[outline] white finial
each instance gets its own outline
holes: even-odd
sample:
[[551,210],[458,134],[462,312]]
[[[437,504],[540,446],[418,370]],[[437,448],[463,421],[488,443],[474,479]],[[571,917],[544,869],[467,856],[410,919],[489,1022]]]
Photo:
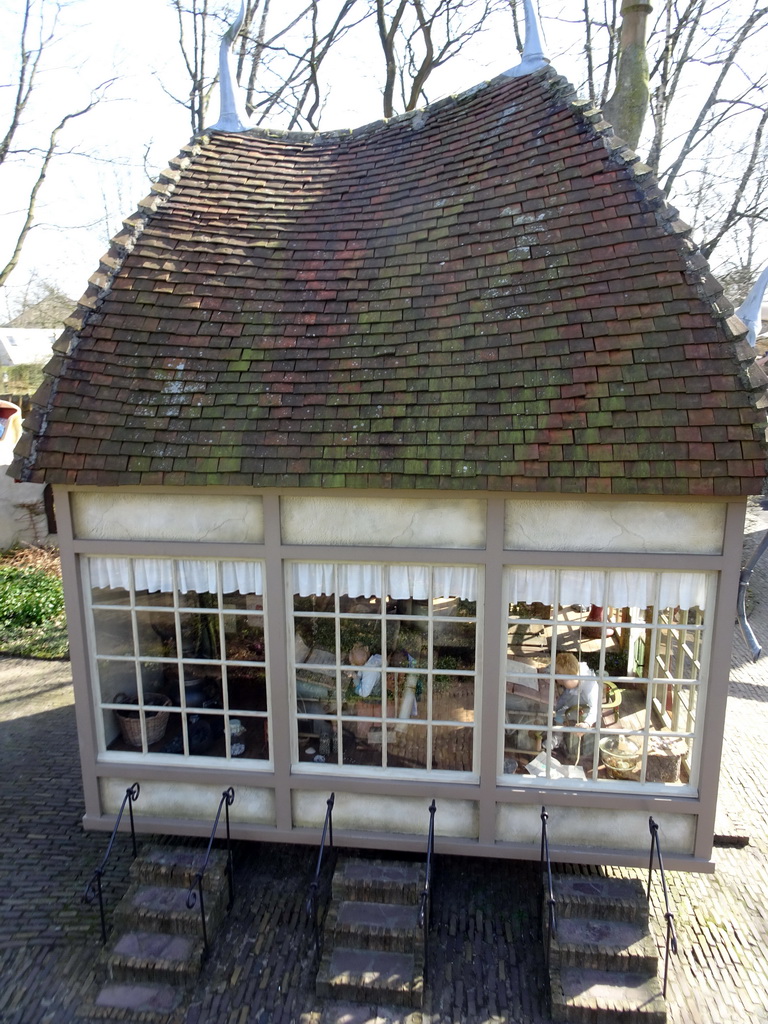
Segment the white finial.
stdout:
[[748,342],[754,346],[762,324],[761,310],[763,297],[768,287],[768,267],[766,267],[742,304],[736,311],[736,315],[741,319],[748,328]]
[[235,23],[229,28],[222,38],[220,46],[219,65],[220,115],[218,122],[206,130],[237,132],[248,131],[248,120],[241,92],[236,82],[232,52],[232,48],[244,21],[244,5],[241,0],[240,11]]
[[533,0],[523,0],[525,16],[525,40],[521,62],[517,65],[504,73],[507,77],[523,77],[549,65],[550,61],[546,54],[542,38],[542,33],[536,8]]

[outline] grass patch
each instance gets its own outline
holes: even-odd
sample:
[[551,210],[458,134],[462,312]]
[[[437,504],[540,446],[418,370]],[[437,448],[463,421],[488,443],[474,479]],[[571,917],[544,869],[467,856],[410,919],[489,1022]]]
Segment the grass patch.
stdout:
[[58,552],[54,549],[39,547],[25,547],[11,550],[0,556],[0,654],[7,657],[34,658],[48,660],[69,658],[68,640],[61,588],[61,576]]

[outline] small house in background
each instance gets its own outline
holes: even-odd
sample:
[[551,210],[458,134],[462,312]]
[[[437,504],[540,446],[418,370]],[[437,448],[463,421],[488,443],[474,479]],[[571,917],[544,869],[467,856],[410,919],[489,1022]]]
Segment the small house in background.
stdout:
[[40,328],[0,328],[0,366],[16,366],[28,364],[46,363],[51,359],[53,346],[60,332],[56,329]]
[[765,467],[764,376],[695,244],[645,167],[552,69],[542,67],[519,77],[505,76],[419,111],[352,131],[310,134],[214,129],[185,147],[118,235],[57,346],[10,472],[54,485],[72,649],[88,828],[109,828],[127,784],[141,781],[142,828],[203,835],[221,789],[234,785],[233,828],[241,838],[313,843],[334,789],[336,841],[366,848],[421,849],[433,797],[441,851],[528,859],[538,852],[540,807],[545,802],[557,857],[582,862],[644,863],[649,812],[661,823],[668,865],[706,870],[710,859],[746,498],[761,491]]

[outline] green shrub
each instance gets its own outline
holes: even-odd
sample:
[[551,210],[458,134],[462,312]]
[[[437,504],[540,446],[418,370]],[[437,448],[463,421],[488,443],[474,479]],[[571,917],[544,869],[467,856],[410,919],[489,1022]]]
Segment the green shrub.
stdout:
[[7,626],[29,627],[39,625],[56,618],[63,612],[64,602],[61,581],[55,576],[36,569],[28,569],[0,566],[0,624]]

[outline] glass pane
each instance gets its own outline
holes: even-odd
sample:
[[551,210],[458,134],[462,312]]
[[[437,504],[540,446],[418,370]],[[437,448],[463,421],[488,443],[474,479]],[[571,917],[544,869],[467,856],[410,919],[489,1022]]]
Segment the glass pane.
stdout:
[[435,598],[432,602],[432,611],[434,616],[445,616],[465,618],[474,618],[476,615],[476,602],[470,601],[455,597],[449,597],[445,598]]
[[[475,684],[474,677],[466,676],[446,676],[438,675],[434,677],[432,688],[432,719],[438,721],[458,721],[470,723],[474,721],[474,694]],[[421,701],[425,705],[427,701]]]
[[91,591],[91,601],[93,605],[130,605],[130,591],[122,588],[101,588],[93,587]]
[[135,697],[137,692],[136,667],[134,660],[116,661],[109,661],[99,660],[97,664],[100,690],[100,699],[102,703],[116,703],[120,696]]
[[687,783],[689,779],[689,772],[692,740],[678,737],[666,737],[658,735],[652,735],[649,739],[645,781],[656,783]]
[[387,618],[387,627],[389,664],[398,664],[394,659],[396,655],[402,660],[412,659],[416,667],[424,668],[428,667],[428,620],[396,619]]
[[94,629],[97,654],[110,655],[132,655],[134,650],[131,612],[127,609],[123,610],[110,610],[94,609],[93,613],[94,621]]
[[228,706],[231,711],[267,711],[266,677],[265,670],[257,668],[233,665],[228,665],[226,673],[228,692]]
[[200,660],[215,659],[220,658],[219,643],[219,623],[218,614],[197,613],[180,613],[179,618],[182,653],[183,657]]
[[433,648],[436,668],[456,668],[469,669],[474,668],[476,640],[476,625],[473,620],[465,623],[450,621],[435,621],[433,625]]
[[145,611],[136,611],[136,621],[139,653],[145,656],[169,658],[175,657],[177,652],[175,619],[172,611],[164,612],[159,610]]
[[225,615],[223,619],[225,638],[225,657],[230,660],[237,660],[259,662],[263,663],[265,655],[265,648],[263,622],[259,616]]
[[433,730],[432,768],[436,769],[456,771],[471,771],[473,760],[473,741],[474,731],[470,728],[457,728],[437,726]]
[[635,781],[640,781],[640,777],[643,749],[643,736],[633,736],[622,734],[604,736],[599,743],[599,753],[600,763],[599,767],[600,777],[612,780]]
[[299,761],[321,764],[328,763],[337,763],[338,755],[337,724],[333,721],[306,718],[302,716],[298,718]]
[[222,607],[226,610],[246,610],[259,613],[263,611],[263,598],[261,595],[249,594],[243,594],[237,591],[222,594]]
[[[347,652],[349,664],[359,666],[363,665],[372,654],[382,654],[382,632],[383,620],[379,618],[374,619],[366,618],[341,618],[340,620],[340,644],[342,652]],[[385,640],[384,649],[391,649],[390,641],[394,639],[393,627],[388,623],[384,632]],[[366,657],[360,660],[364,652]]]
[[674,629],[663,628],[658,631],[658,643],[653,673],[656,677],[697,680],[700,674],[700,661],[701,631],[683,628]]
[[398,724],[387,726],[387,766],[395,768],[425,769],[427,765],[427,747],[428,735],[427,726]]
[[391,718],[407,721],[414,719],[425,719],[427,714],[426,681],[427,677],[416,671],[404,671],[404,669],[415,669],[416,665],[415,660],[406,651],[399,650],[388,656],[387,685],[387,715]]
[[230,754],[231,758],[250,759],[268,759],[269,753],[268,727],[266,718],[243,716],[242,718],[228,717],[228,726],[230,733]]
[[648,687],[646,683],[632,683],[624,682],[614,686],[603,684],[603,707],[601,713],[601,728],[611,730],[643,730],[647,722],[647,705]]

